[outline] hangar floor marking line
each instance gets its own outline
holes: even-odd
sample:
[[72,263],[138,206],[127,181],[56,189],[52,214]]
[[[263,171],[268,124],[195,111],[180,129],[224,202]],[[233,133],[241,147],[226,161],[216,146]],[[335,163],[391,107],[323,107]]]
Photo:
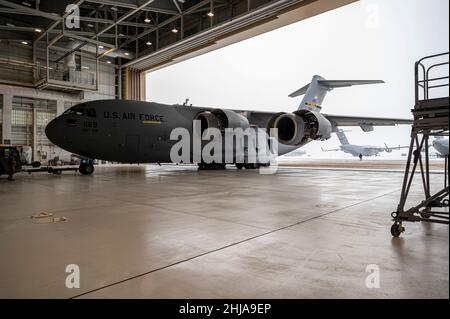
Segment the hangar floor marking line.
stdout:
[[318,219],[325,216],[336,213],[345,209],[357,206],[377,199],[400,191],[399,189],[395,189],[383,194],[349,205],[316,216],[285,226],[274,229],[255,236],[250,237],[243,240],[220,247],[216,249],[205,252],[170,264],[165,266],[161,267],[121,280],[90,290],[86,292],[75,295],[68,299],[73,299],[81,297],[122,283],[162,270],[199,258],[208,255],[252,240],[258,238],[283,230],[305,223],[312,220]]

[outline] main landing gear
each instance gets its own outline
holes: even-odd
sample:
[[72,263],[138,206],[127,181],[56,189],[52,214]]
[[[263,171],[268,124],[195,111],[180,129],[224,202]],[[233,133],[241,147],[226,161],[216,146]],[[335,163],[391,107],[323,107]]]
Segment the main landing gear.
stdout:
[[270,166],[270,163],[263,164],[261,163],[237,163],[235,164],[237,169],[244,169],[242,168],[249,169],[257,169],[261,167],[266,167]]
[[[199,163],[198,165],[199,169],[204,170],[221,170],[225,169],[226,165],[225,163],[209,163],[211,164],[203,163]],[[257,169],[261,167],[266,167],[270,166],[270,163],[263,164],[261,163],[236,163],[236,168],[240,170],[244,168],[247,169]]]
[[221,170],[225,169],[226,165],[225,163],[208,163],[210,164],[204,163],[198,163],[198,166],[200,170]]

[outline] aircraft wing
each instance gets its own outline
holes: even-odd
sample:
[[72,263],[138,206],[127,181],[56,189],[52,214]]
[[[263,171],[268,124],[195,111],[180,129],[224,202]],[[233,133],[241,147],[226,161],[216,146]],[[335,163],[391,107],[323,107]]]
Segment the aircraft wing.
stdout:
[[329,115],[323,114],[333,125],[337,127],[346,126],[360,126],[363,131],[368,132],[373,130],[373,126],[392,126],[400,124],[412,124],[414,120],[408,119],[389,118],[367,117],[346,116],[336,115]]
[[323,152],[328,152],[337,151],[341,151],[341,149],[325,149],[321,148]]
[[384,142],[385,148],[385,150],[389,152],[389,151],[396,150],[405,149],[409,149],[409,146],[400,146],[400,145],[396,147],[390,147],[385,143]]

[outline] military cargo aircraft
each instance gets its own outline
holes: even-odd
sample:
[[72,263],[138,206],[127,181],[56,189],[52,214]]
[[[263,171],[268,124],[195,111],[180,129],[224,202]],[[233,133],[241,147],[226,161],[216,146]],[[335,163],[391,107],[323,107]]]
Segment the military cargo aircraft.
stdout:
[[338,151],[343,151],[344,153],[348,153],[352,155],[361,159],[364,157],[377,156],[379,153],[384,152],[390,153],[394,150],[399,150],[403,148],[409,148],[409,146],[388,147],[385,143],[384,147],[368,145],[360,145],[350,144],[345,134],[344,130],[339,129],[336,133],[341,144],[339,149],[322,149],[323,152]]
[[[172,163],[170,152],[177,141],[170,138],[171,132],[176,128],[183,128],[192,134],[194,130],[193,120],[199,120],[201,133],[210,128],[217,128],[222,132],[228,128],[245,130],[251,127],[266,130],[277,129],[278,155],[283,155],[301,147],[314,140],[325,140],[331,137],[331,133],[341,126],[360,126],[364,132],[372,131],[374,126],[388,126],[413,123],[410,119],[403,119],[349,116],[321,114],[322,104],[327,92],[335,88],[347,87],[357,85],[385,83],[379,80],[359,81],[338,80],[330,81],[316,75],[309,84],[289,95],[291,97],[305,96],[294,113],[280,112],[266,112],[222,109],[181,105],[166,105],[157,103],[122,100],[100,100],[82,103],[71,108],[50,122],[46,128],[46,134],[51,142],[68,151],[85,157],[124,163]],[[233,156],[231,161],[207,163],[191,154],[189,162],[198,163],[200,167],[223,167],[227,164],[235,164],[239,168],[256,168],[267,163],[243,161],[238,163]],[[79,170],[84,174],[92,174],[93,168],[89,163]]]
[[448,156],[449,154],[449,139],[447,138],[442,137],[438,137],[434,139],[432,144],[438,153],[438,156],[443,157]]

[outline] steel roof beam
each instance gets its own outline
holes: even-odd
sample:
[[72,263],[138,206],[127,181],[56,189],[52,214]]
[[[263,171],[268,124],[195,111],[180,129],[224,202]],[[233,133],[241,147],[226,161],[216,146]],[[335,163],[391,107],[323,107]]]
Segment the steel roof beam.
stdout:
[[31,14],[29,15],[34,15],[49,19],[55,21],[61,20],[61,16],[57,14],[53,14],[51,13],[45,12],[35,9],[21,5],[4,0],[0,0],[0,5],[2,5],[6,7],[18,10],[22,12],[25,12]]
[[[80,18],[81,21],[91,22],[95,23],[110,24],[115,23],[115,21],[113,20],[98,18],[82,16]],[[123,21],[118,24],[123,25],[135,27],[146,28],[152,27],[155,25],[151,24],[139,23],[135,22]]]
[[[144,31],[136,36],[128,40],[119,46],[121,48],[137,40],[158,29],[164,26],[174,22],[180,18],[182,14],[178,14],[166,20],[165,20],[154,27]],[[186,10],[183,14],[185,15],[191,13],[205,5],[210,3],[210,0],[204,0],[199,3],[193,6]]]
[[[106,5],[114,7],[121,7],[130,9],[134,9],[138,8],[138,5],[135,5],[130,3],[126,3],[108,0],[87,0],[87,2],[92,2],[94,3]],[[147,11],[160,13],[174,15],[178,14],[178,12],[174,10],[167,9],[154,7],[150,7],[146,8],[142,8],[141,10],[143,11]]]
[[124,21],[128,18],[133,15],[137,12],[141,10],[151,3],[155,1],[153,0],[147,0],[141,5],[131,10],[127,13],[119,18],[117,21],[101,30],[96,36],[98,36],[104,33],[112,28],[116,27],[116,25]]

